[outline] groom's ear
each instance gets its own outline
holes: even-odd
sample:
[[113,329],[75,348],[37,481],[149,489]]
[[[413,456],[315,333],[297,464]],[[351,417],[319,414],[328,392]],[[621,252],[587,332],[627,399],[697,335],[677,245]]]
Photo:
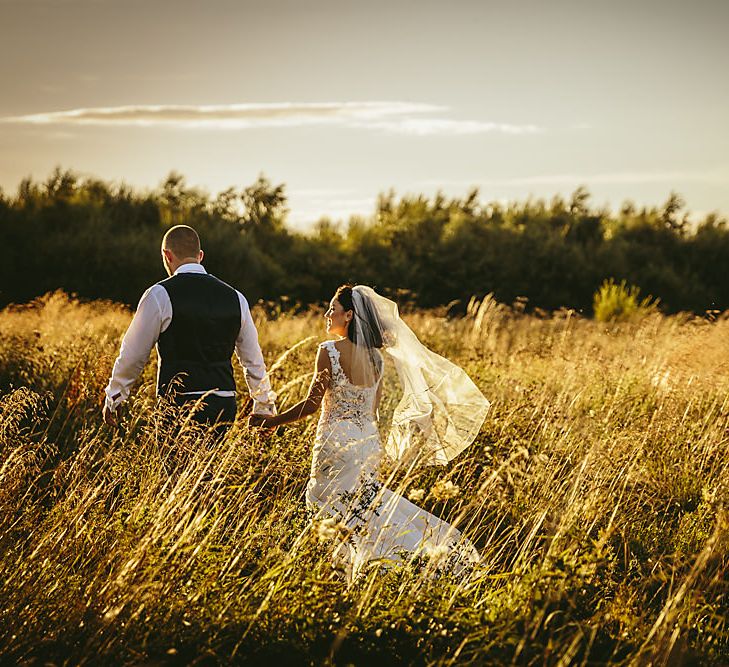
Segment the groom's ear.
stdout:
[[201,249],[199,253],[199,258],[198,263],[202,263],[202,262],[204,258],[204,251]]

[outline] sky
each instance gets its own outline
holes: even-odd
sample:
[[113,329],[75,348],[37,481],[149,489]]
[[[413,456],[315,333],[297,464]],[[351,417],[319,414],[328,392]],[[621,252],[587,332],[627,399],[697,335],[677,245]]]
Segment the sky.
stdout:
[[627,198],[641,205],[660,205],[675,189],[697,217],[713,211],[729,216],[729,0],[551,0],[449,0],[262,0],[0,0],[0,188],[12,194],[24,176],[44,180],[56,166],[142,189],[155,188],[172,169],[184,174],[188,183],[214,194],[230,186],[245,187],[263,173],[273,182],[286,184],[292,226],[304,228],[323,216],[336,220],[372,212],[379,192],[463,195],[478,186],[483,201],[507,201],[568,194],[581,184],[589,187],[595,204],[618,208]]

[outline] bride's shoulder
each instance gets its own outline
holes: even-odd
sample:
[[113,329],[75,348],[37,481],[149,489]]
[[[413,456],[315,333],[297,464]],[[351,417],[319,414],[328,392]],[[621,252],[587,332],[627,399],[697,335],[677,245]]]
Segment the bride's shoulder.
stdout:
[[319,344],[318,348],[318,352],[317,356],[325,359],[330,360],[333,355],[337,354],[337,351],[334,345],[334,340],[328,340]]
[[316,363],[317,371],[325,371],[323,370],[331,371],[333,366],[332,357],[332,345],[333,341],[326,341],[319,344],[317,350]]

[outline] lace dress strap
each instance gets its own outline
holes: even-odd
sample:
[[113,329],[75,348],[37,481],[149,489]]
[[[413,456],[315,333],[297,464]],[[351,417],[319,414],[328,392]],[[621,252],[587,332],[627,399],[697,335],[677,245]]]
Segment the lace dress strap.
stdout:
[[329,355],[331,366],[333,379],[337,380],[343,376],[343,370],[340,363],[340,354],[334,343],[336,341],[329,340],[321,344],[321,347],[325,349]]

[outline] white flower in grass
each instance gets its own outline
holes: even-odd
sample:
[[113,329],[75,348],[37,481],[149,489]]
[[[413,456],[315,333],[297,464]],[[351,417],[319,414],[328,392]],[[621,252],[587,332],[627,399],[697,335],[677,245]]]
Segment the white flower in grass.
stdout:
[[422,501],[425,496],[425,489],[411,489],[408,494],[408,499],[414,502]]
[[330,541],[337,535],[338,529],[336,518],[328,517],[319,521],[317,528],[317,536],[320,541]]
[[425,554],[429,560],[430,564],[434,567],[437,567],[445,561],[450,554],[451,550],[448,546],[440,544],[442,545],[428,545],[425,549]]
[[460,487],[449,480],[439,480],[433,487],[431,490],[431,494],[436,500],[444,502],[452,498],[457,497],[460,493]]
[[667,391],[671,389],[670,376],[670,371],[668,369],[662,372],[660,370],[653,375],[651,379],[652,384],[657,390]]

